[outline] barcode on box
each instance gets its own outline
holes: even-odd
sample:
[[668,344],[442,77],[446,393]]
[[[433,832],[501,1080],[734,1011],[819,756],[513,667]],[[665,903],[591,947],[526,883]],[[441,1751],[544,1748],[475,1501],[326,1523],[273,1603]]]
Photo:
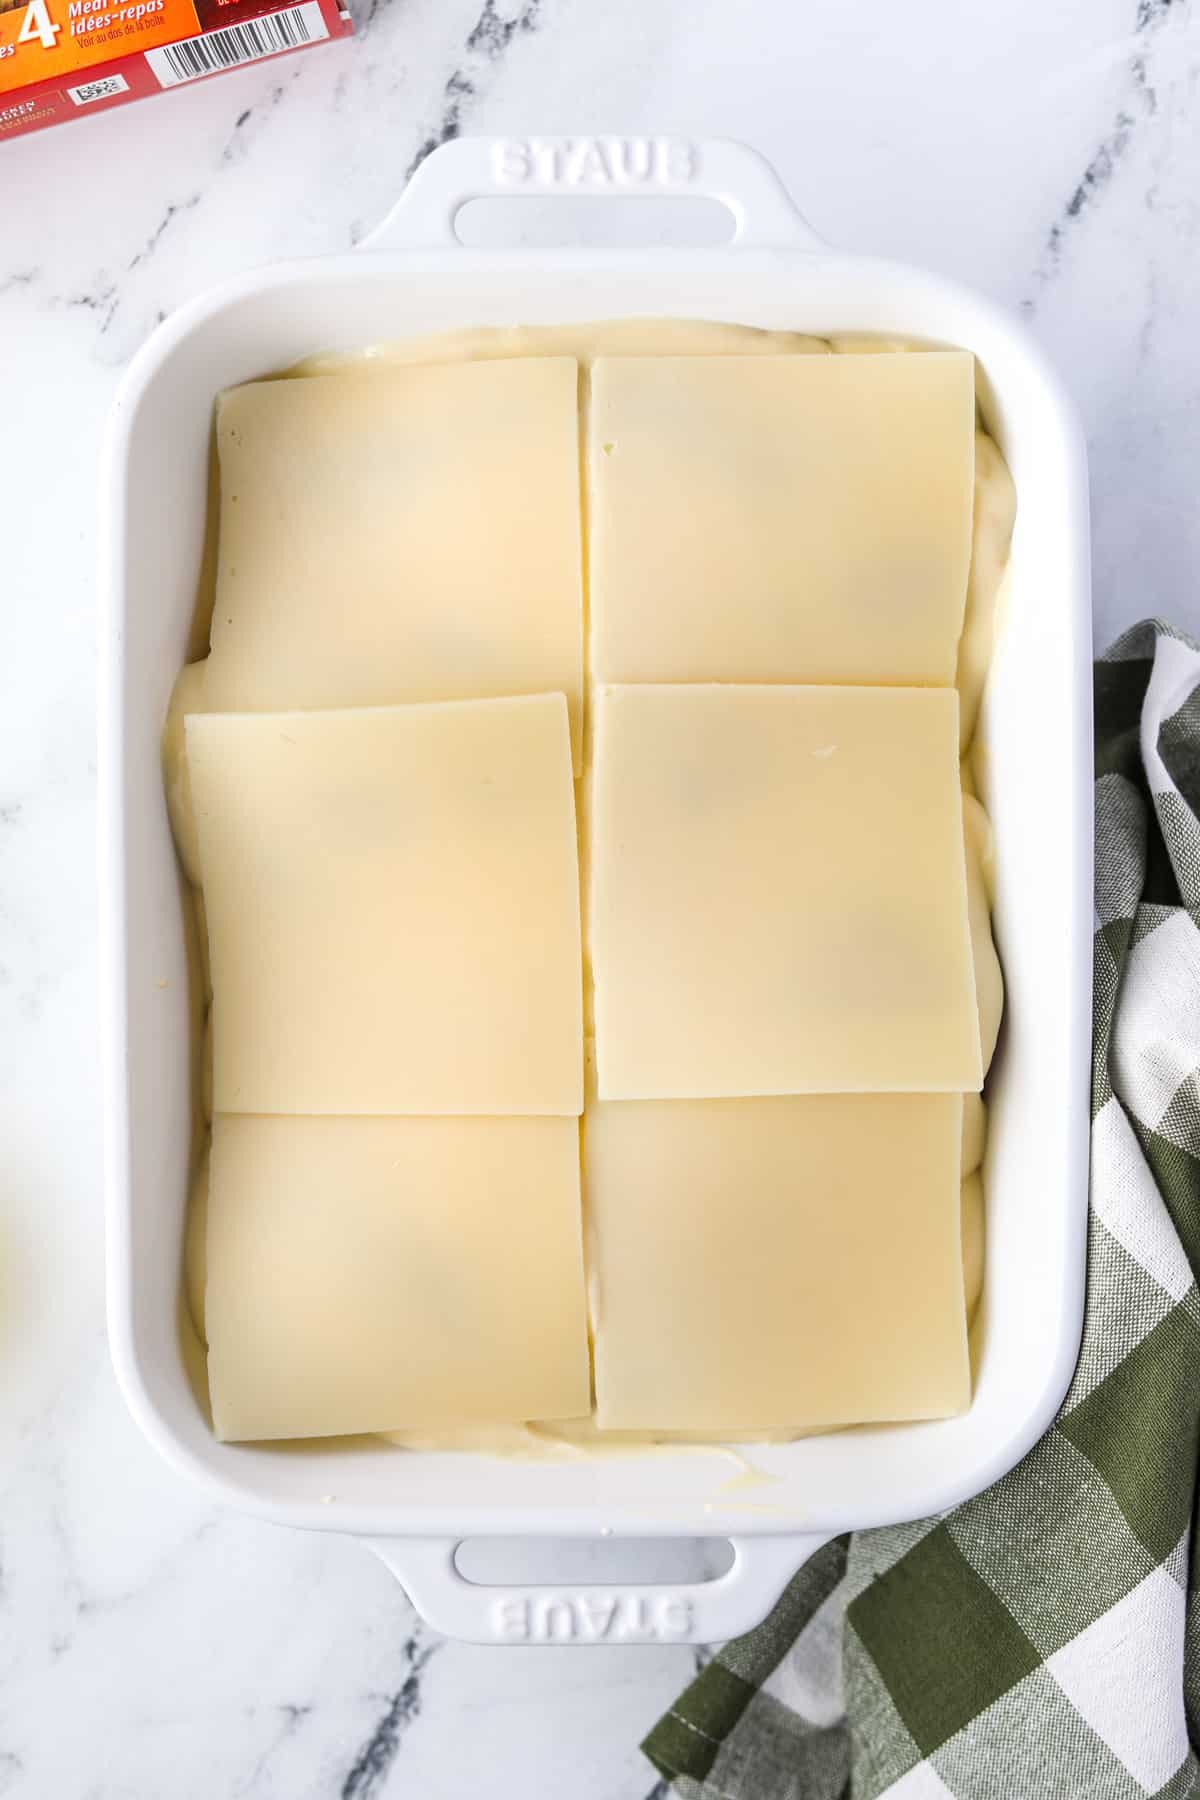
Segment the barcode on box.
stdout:
[[122,74],[112,74],[66,89],[67,95],[75,106],[83,106],[129,91],[129,83]]
[[161,86],[165,88],[195,80],[241,64],[253,62],[327,38],[328,31],[317,0],[306,0],[306,3],[253,20],[227,26],[189,40],[146,52],[146,61]]

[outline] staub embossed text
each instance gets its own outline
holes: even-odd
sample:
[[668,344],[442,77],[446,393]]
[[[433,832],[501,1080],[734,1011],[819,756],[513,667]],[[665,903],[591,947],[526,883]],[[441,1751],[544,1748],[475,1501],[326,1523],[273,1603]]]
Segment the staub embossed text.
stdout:
[[493,1602],[492,1625],[496,1638],[511,1642],[600,1642],[665,1641],[687,1639],[693,1626],[690,1600],[671,1593],[566,1593],[555,1590],[531,1595],[507,1595]]
[[511,138],[497,141],[493,148],[493,176],[498,184],[506,186],[555,186],[611,189],[685,186],[695,179],[699,167],[696,148],[685,140],[666,137]]

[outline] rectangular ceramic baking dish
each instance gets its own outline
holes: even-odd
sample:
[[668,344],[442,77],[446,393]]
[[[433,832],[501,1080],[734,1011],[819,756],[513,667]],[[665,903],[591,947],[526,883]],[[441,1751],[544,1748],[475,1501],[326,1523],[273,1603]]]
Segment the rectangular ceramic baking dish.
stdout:
[[[921,1517],[959,1502],[1009,1470],[1048,1424],[1069,1382],[1081,1330],[1087,1179],[1091,905],[1091,787],[1089,553],[1084,443],[1069,404],[1022,328],[968,291],[911,267],[834,253],[814,238],[767,164],[738,144],[658,139],[479,140],[450,142],[424,162],[384,225],[356,252],[272,268],[225,284],[169,318],[132,363],[115,404],[106,451],[101,647],[101,875],[109,1325],[112,1356],[130,1407],[153,1444],[215,1497],[284,1524],[350,1533],[372,1541],[433,1625],[479,1641],[724,1639],[760,1618],[805,1554],[834,1532]],[[788,330],[895,334],[972,348],[980,363],[988,422],[1016,478],[1018,515],[1003,625],[980,719],[982,795],[994,822],[997,852],[995,927],[1007,979],[1006,1023],[989,1086],[986,1276],[973,1407],[959,1419],[822,1435],[753,1452],[770,1482],[738,1487],[727,1456],[688,1449],[575,1462],[536,1462],[352,1445],[293,1450],[225,1445],[214,1440],[186,1377],[178,1324],[190,1119],[187,982],[179,883],[160,777],[159,732],[189,638],[203,537],[212,406],[217,391],[323,349],[348,350],[428,331],[635,315],[723,320]],[[465,250],[454,233],[457,210],[477,195],[699,195],[725,203],[736,221],[731,243],[716,250]],[[475,1587],[456,1570],[455,1545],[468,1536],[729,1536],[733,1566],[713,1583],[620,1588]]]

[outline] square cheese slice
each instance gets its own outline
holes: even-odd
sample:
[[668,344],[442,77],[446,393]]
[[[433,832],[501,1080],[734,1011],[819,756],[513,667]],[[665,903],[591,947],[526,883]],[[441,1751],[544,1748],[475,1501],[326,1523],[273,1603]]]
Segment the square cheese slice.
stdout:
[[560,691],[568,695],[576,754],[581,726],[582,634],[578,373],[573,357],[378,370],[370,380],[292,379],[254,383],[225,392],[219,404],[220,515],[217,590],[213,616],[209,703],[224,710],[265,710],[432,701]]
[[576,1416],[589,1408],[589,1368],[580,1222],[578,1122],[560,1119],[307,1119],[218,1115],[214,1121],[207,1231],[206,1320],[211,1398],[217,1435],[225,1439],[294,1437]]
[[621,682],[759,682],[953,684],[964,611],[972,531],[974,447],[974,363],[969,352],[814,356],[599,359],[592,372],[589,437],[591,658],[596,679]]
[[579,1114],[582,1108],[582,988],[577,852],[567,714],[563,695],[329,712],[188,716],[186,732],[207,918],[213,994],[215,1108],[224,1112],[348,1114]]
[[967,898],[954,691],[810,687],[601,687],[596,702],[589,925],[600,1096],[606,1099],[706,1098],[821,1092],[979,1090],[982,1071]]
[[728,1435],[952,1415],[967,1408],[970,1389],[960,1231],[960,1096],[842,1095],[727,1101],[590,1103],[585,1122],[585,1205],[598,1424],[609,1429],[676,1430]]

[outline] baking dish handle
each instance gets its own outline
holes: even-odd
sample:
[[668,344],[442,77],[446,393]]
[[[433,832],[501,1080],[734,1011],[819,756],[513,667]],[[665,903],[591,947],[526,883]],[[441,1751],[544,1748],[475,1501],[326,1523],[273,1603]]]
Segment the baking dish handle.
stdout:
[[479,198],[556,196],[566,198],[618,196],[697,197],[721,202],[734,217],[733,246],[756,249],[819,249],[825,247],[801,215],[772,165],[751,147],[732,140],[664,137],[558,137],[512,138],[479,135],[450,140],[432,151],[418,166],[392,210],[359,247],[369,250],[443,249],[460,247],[455,220],[462,205]]
[[396,1537],[370,1539],[369,1544],[404,1587],[414,1607],[428,1623],[448,1637],[482,1644],[719,1643],[746,1632],[761,1622],[795,1573],[831,1536],[790,1534],[732,1538],[733,1562],[727,1573],[709,1581],[680,1585],[637,1584],[585,1586],[482,1585],[464,1578],[456,1564],[457,1540]]

